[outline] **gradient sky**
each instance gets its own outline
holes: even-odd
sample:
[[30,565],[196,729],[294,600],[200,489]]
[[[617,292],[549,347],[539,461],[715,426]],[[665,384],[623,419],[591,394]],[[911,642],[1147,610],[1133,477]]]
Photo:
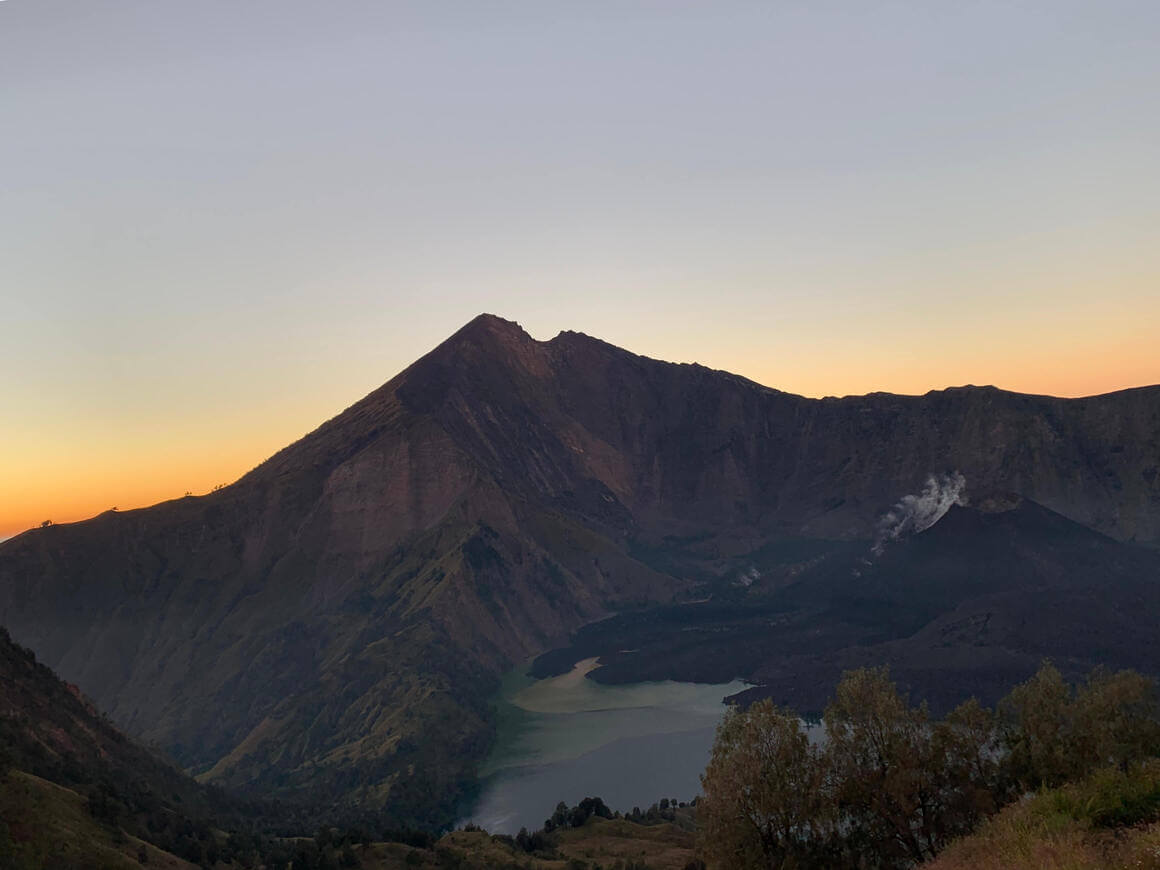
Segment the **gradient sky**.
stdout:
[[1148,2],[657,2],[386,2],[379,0],[6,0],[0,17],[0,538],[48,518],[64,521],[208,489],[237,476],[383,382],[482,310],[520,321],[538,339],[575,328],[651,356],[729,369],[771,386],[810,395],[921,391],[969,382],[1073,396],[1160,381],[1160,3]]

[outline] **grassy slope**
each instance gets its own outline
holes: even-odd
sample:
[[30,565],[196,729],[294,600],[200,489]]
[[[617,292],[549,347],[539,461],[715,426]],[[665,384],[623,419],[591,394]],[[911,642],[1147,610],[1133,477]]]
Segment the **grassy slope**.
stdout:
[[562,832],[558,849],[564,856],[609,866],[618,860],[643,862],[655,870],[682,870],[694,857],[694,834],[669,823],[645,826],[621,820],[607,820],[594,817],[580,828]]
[[149,867],[165,870],[185,870],[196,866],[132,837],[116,837],[112,831],[98,824],[87,811],[85,798],[73,791],[30,774],[13,771],[0,781],[0,818],[7,826],[7,842],[0,826],[0,866],[18,868],[52,868],[62,870],[139,870],[138,852],[143,845],[146,849]]
[[434,868],[450,866],[488,870],[513,867],[529,870],[569,870],[578,859],[586,867],[612,867],[641,861],[652,870],[682,870],[693,859],[694,835],[671,824],[644,826],[620,820],[608,820],[592,817],[582,827],[559,832],[556,841],[556,857],[551,858],[529,855],[483,832],[455,832],[445,835],[432,850],[418,849],[395,843],[379,843],[355,849],[364,870],[402,870],[406,868]]
[[1011,806],[984,823],[975,833],[957,842],[927,866],[931,870],[1130,870],[1160,870],[1160,764],[1155,763],[1127,777],[1114,771],[1101,772],[1081,783],[1044,791]]

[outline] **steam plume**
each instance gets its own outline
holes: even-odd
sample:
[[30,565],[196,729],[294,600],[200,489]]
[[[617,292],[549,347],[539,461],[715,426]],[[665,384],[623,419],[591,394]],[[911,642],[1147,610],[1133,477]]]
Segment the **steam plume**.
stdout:
[[891,510],[881,517],[878,523],[876,539],[872,550],[875,555],[880,555],[888,542],[926,530],[939,521],[953,505],[966,505],[965,489],[967,480],[960,472],[956,471],[950,474],[929,475],[921,493],[905,495]]

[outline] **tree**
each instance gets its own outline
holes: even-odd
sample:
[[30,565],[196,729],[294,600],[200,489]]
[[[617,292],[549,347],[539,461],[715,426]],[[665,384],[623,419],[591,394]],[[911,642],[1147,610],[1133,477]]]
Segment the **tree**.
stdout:
[[1032,677],[1012,690],[1000,703],[999,708],[1007,751],[1006,767],[1014,784],[1025,791],[1045,786],[1055,786],[1067,781],[1075,766],[1069,755],[1069,733],[1072,699],[1071,689],[1058,669],[1046,660]]
[[1133,671],[1112,672],[1098,667],[1077,690],[1073,704],[1072,726],[1073,754],[1081,767],[1076,773],[1082,776],[1101,766],[1114,765],[1125,770],[1131,762],[1160,754],[1160,709],[1157,702],[1156,685],[1153,680]]
[[565,801],[559,801],[552,816],[547,819],[544,824],[543,830],[550,833],[557,828],[565,825],[569,820],[570,809]]
[[697,805],[701,853],[710,868],[801,867],[816,866],[832,828],[831,804],[825,789],[825,771],[820,752],[811,744],[799,718],[764,699],[745,711],[729,710],[718,729],[709,764],[702,778],[703,795]]
[[982,815],[994,810],[993,788],[999,776],[993,758],[997,744],[993,716],[972,700],[962,705],[940,723],[931,723],[926,704],[913,708],[901,696],[885,668],[859,670],[846,673],[836,689],[835,700],[826,711],[827,755],[845,838],[853,849],[871,853],[885,866],[922,862],[938,854],[952,839],[972,830]]
[[1130,763],[1160,753],[1160,718],[1154,681],[1134,671],[1111,672],[1098,667],[1077,690],[1073,690],[1056,667],[1046,660],[1034,676],[1015,688],[1000,704],[1003,734],[1008,752],[1005,765],[1009,778],[1016,788],[1026,791],[1045,785],[1054,786],[1083,777],[1102,766],[1113,765],[1125,769]]
[[[797,717],[764,701],[744,711],[726,713],[702,781],[704,795],[698,802],[699,847],[710,868],[784,867],[901,868],[924,863],[1022,791],[1067,783],[1093,775],[1124,779],[1160,753],[1160,707],[1154,681],[1134,672],[1112,673],[1098,668],[1075,691],[1049,662],[1000,703],[998,715],[969,699],[939,721],[932,721],[925,705],[911,707],[883,668],[846,672],[824,717],[826,742],[824,750],[811,746]],[[1123,811],[1139,820],[1141,807],[1152,813],[1149,798]]]
[[937,853],[940,843],[933,816],[936,786],[931,768],[932,757],[929,725],[926,708],[911,709],[900,696],[886,668],[862,669],[846,673],[836,689],[836,696],[824,715],[828,743],[827,749],[836,797],[849,826],[849,840],[893,861],[906,860],[920,863]]
[[971,698],[951,711],[944,720],[936,725],[932,733],[932,756],[940,760],[947,815],[945,825],[949,833],[965,834],[974,829],[982,818],[996,811],[1006,799],[1000,761],[1001,747],[996,718],[992,711],[981,706],[977,699]]

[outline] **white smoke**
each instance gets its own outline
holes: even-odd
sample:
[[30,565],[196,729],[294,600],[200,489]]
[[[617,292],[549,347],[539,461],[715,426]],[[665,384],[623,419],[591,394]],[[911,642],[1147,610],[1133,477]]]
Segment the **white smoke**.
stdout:
[[762,577],[761,573],[755,566],[751,566],[748,570],[740,575],[734,584],[747,588]]
[[880,555],[888,542],[926,530],[936,523],[955,505],[967,504],[965,495],[966,481],[962,473],[956,472],[928,477],[921,493],[905,495],[891,510],[881,517],[878,523],[876,539],[872,550],[875,555]]

